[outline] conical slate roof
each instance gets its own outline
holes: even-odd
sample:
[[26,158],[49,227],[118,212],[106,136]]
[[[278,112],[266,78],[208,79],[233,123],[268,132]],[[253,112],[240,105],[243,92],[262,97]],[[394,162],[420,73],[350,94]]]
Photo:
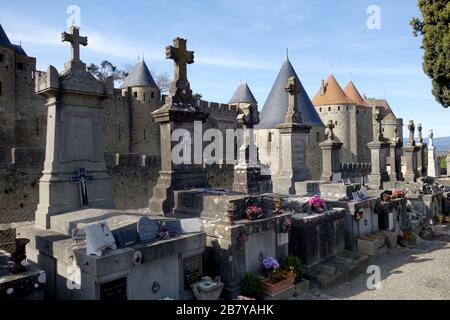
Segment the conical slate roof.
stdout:
[[124,80],[121,86],[121,89],[128,87],[140,87],[144,86],[153,87],[157,87],[157,86],[144,60],[140,60],[133,68],[126,78]]
[[352,81],[349,81],[346,86],[344,90],[344,93],[353,101],[359,106],[367,107],[371,107],[370,106],[362,97],[356,87]]
[[333,75],[330,75],[321,87],[315,97],[313,98],[312,103],[316,106],[327,105],[352,104],[356,104],[356,102],[349,98],[344,92]]
[[0,46],[4,46],[11,47],[12,45],[8,37],[0,23]]
[[297,97],[297,112],[301,113],[303,124],[314,126],[320,126],[325,127],[311,102],[292,65],[288,59],[285,60],[278,75],[260,114],[260,123],[256,128],[274,128],[278,125],[284,123],[285,116],[288,110],[288,94],[285,90],[285,87],[290,77],[296,77],[298,87],[301,89]]
[[256,104],[257,102],[250,89],[246,82],[242,83],[241,83],[234,93],[232,97],[229,102],[229,104],[238,103],[252,103]]

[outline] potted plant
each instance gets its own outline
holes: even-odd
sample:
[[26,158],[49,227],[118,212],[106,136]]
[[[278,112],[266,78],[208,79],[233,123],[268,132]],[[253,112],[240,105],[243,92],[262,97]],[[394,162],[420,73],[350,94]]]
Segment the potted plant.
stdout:
[[286,256],[283,260],[283,266],[288,269],[292,269],[293,272],[295,276],[295,283],[296,283],[302,280],[304,272],[304,269],[299,258],[295,256],[289,255],[290,256]]
[[265,268],[268,273],[268,276],[262,280],[265,288],[266,293],[273,296],[281,292],[290,287],[294,284],[295,278],[295,274],[292,267],[285,268],[281,268],[279,263],[274,257],[270,257],[263,260],[263,264]]
[[224,283],[220,281],[219,277],[213,280],[211,277],[203,277],[201,281],[198,282],[191,285],[194,294],[197,300],[218,300],[224,286]]
[[326,206],[325,201],[318,196],[319,195],[315,195],[309,199],[308,204],[312,211],[316,213],[322,213],[327,210]]
[[259,207],[255,205],[252,205],[247,207],[246,214],[248,220],[256,220],[262,217],[263,215],[263,210]]
[[240,283],[241,294],[246,297],[258,300],[262,299],[264,295],[265,289],[261,278],[255,274],[253,273],[246,273]]

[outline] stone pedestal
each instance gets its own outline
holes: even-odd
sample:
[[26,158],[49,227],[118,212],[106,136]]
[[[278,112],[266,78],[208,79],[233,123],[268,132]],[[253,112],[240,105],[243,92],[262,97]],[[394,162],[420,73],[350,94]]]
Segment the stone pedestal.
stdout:
[[402,179],[401,166],[401,141],[398,139],[393,139],[391,142],[389,149],[389,156],[387,159],[387,163],[389,164],[390,168],[389,177],[389,181],[395,181],[400,180]]
[[305,181],[311,179],[311,174],[306,163],[306,150],[308,135],[311,126],[302,125],[302,124],[285,123],[277,127],[280,132],[280,140],[281,152],[279,161],[280,165],[280,170],[278,176],[273,179],[274,180],[273,191],[282,194],[296,194],[295,185],[296,182]]
[[405,181],[408,182],[415,182],[419,175],[417,167],[417,154],[418,148],[415,146],[408,145],[403,148],[402,165],[404,170],[403,175]]
[[427,174],[427,162],[425,158],[425,150],[427,146],[426,144],[422,142],[421,144],[420,142],[416,144],[417,152],[417,172],[419,176],[419,177],[428,175]]
[[386,170],[386,165],[387,153],[389,149],[389,143],[381,141],[373,141],[367,145],[371,152],[371,172],[368,177],[369,181],[369,185],[377,189],[381,189],[383,186],[383,182],[388,181],[389,177]]
[[433,139],[434,135],[432,129],[430,129],[429,139],[428,156],[428,176],[432,177],[437,178],[440,176],[440,168],[436,155],[436,149],[433,143]]
[[[194,146],[195,132],[194,134],[195,120],[201,129],[202,122],[208,117],[201,112],[185,108],[174,107],[170,102],[153,113],[154,121],[160,125],[161,153],[161,168],[157,183],[153,190],[153,195],[149,202],[149,208],[152,213],[156,214],[169,216],[173,215],[174,203],[174,192],[178,190],[183,190],[200,187],[206,187],[207,183],[207,177],[202,165],[203,161],[202,154],[202,144],[200,139],[200,145],[201,146]],[[172,141],[172,137],[175,130],[182,130],[186,135],[179,137],[179,141]],[[178,159],[172,159],[174,148],[179,148],[180,152],[174,154]],[[197,154],[200,154],[200,159],[196,159]],[[196,151],[196,147],[201,149]]]
[[334,140],[326,140],[319,145],[322,150],[323,158],[322,160],[323,164],[323,170],[321,180],[326,181],[333,181],[333,178],[340,175],[341,169],[341,164],[340,157],[341,149],[343,144],[338,142]]
[[[54,67],[50,66],[47,73],[36,79],[36,90],[38,94],[46,97],[48,111],[46,152],[43,175],[39,183],[39,203],[36,214],[36,225],[42,228],[49,228],[50,217],[65,212],[79,209],[83,207],[112,208],[113,204],[111,177],[107,174],[104,158],[102,101],[112,94],[113,86],[111,77],[106,86],[94,78],[91,73],[86,71],[86,66],[80,61],[72,61],[66,64],[66,69],[60,75]],[[74,180],[81,168],[85,171],[89,183]]]

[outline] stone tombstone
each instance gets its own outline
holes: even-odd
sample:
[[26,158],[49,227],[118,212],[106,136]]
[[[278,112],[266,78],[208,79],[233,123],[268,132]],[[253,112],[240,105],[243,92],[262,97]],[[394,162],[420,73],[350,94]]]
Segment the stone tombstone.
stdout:
[[117,244],[118,248],[122,249],[137,243],[138,239],[138,234],[135,227],[133,225],[129,225],[116,230],[114,230],[113,235]]
[[414,138],[415,126],[414,121],[410,120],[408,124],[409,136],[407,145],[403,147],[403,155],[401,160],[402,166],[403,177],[406,182],[415,182],[418,177],[419,177],[417,155],[419,149],[416,145]]
[[[187,75],[187,65],[194,63],[194,52],[186,49],[186,39],[175,38],[172,46],[166,47],[166,59],[174,60],[174,78],[171,84],[169,95],[165,98],[165,104],[160,108],[152,113],[153,121],[160,125],[161,167],[157,183],[153,190],[152,197],[149,202],[150,213],[171,217],[175,217],[175,192],[179,190],[207,187],[207,176],[203,167],[203,154],[202,145],[193,143],[198,132],[194,126],[207,120],[208,114],[202,111],[193,97]],[[172,156],[172,151],[180,145],[185,147],[182,151],[188,153],[189,162],[184,161],[174,162]],[[183,130],[184,134],[179,141],[173,141],[173,131]]]
[[[43,174],[39,184],[39,202],[36,214],[36,226],[49,230],[51,217],[63,213],[78,210],[84,207],[99,208],[114,208],[111,177],[107,173],[104,157],[103,126],[103,101],[113,94],[113,81],[111,77],[104,83],[97,80],[91,73],[86,71],[86,65],[80,59],[80,45],[87,45],[87,38],[80,36],[78,28],[72,27],[69,33],[64,32],[61,39],[71,43],[71,60],[66,63],[63,71],[59,73],[53,66],[49,67],[47,73],[40,73],[36,79],[36,93],[47,98],[47,130],[45,158]],[[86,180],[73,180],[81,167],[84,171]],[[86,182],[89,182],[89,188],[86,188]],[[79,192],[80,186],[83,192]]]
[[101,221],[96,223],[89,225],[85,227],[86,239],[87,251],[87,255],[91,255],[102,256],[103,250],[109,248],[113,250],[117,248],[114,238],[106,222],[105,221]]
[[86,233],[84,229],[82,228],[74,228],[73,230],[72,228],[71,234],[72,242],[74,246],[79,245],[85,244],[86,242]]
[[140,218],[137,224],[137,231],[141,242],[146,243],[153,241],[157,238],[160,228],[158,223],[152,220],[147,217],[144,217]]
[[201,232],[201,228],[199,219],[195,218],[191,219],[182,219],[180,220],[181,228],[183,233],[194,233]]
[[363,215],[361,219],[360,219],[358,223],[359,225],[359,229],[360,235],[366,235],[372,233],[372,228],[373,228],[372,224],[371,213],[369,208],[364,208],[363,211]]
[[385,139],[382,132],[381,127],[381,123],[382,117],[380,113],[379,109],[375,109],[373,113],[373,132],[374,140],[366,145],[370,148],[371,158],[371,172],[368,177],[370,186],[377,189],[381,189],[383,186],[383,182],[389,181],[389,177],[387,171],[387,165],[386,161],[388,156],[389,148],[389,143]]
[[436,154],[436,148],[433,141],[434,136],[433,129],[430,129],[429,134],[428,158],[428,176],[436,178],[440,176],[440,169]]
[[337,141],[333,131],[335,127],[333,120],[330,120],[327,124],[325,132],[326,140],[320,143],[319,145],[322,151],[322,173],[321,180],[328,181],[338,181],[338,177],[342,177],[341,170],[341,149],[343,144]]

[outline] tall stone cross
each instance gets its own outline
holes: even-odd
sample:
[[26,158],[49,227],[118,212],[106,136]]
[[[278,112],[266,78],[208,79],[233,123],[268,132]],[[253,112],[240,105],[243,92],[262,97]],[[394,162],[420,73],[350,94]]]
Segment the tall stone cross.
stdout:
[[326,126],[325,134],[327,139],[330,140],[334,140],[335,136],[333,131],[335,127],[333,120],[329,120],[329,121]]
[[81,203],[82,207],[84,207],[88,206],[89,202],[88,203],[87,183],[93,181],[93,176],[89,176],[86,174],[86,170],[84,168],[80,168],[78,172],[78,176],[72,177],[72,182],[75,183],[79,183]]
[[423,144],[423,138],[422,129],[422,125],[423,124],[419,123],[417,128],[418,130],[418,139],[419,143]]
[[429,147],[433,147],[434,145],[433,141],[434,135],[433,129],[430,129],[429,132]]
[[414,137],[415,129],[414,121],[412,120],[410,120],[408,124],[409,135],[408,144],[408,145],[413,146],[415,145]]
[[187,64],[191,64],[194,63],[194,51],[187,51],[186,44],[186,40],[178,37],[173,40],[173,46],[166,46],[166,59],[170,59],[174,60],[175,67],[174,70],[174,83],[180,80],[187,81]]
[[87,46],[88,42],[88,38],[80,36],[79,29],[79,28],[72,26],[70,29],[70,33],[63,32],[61,36],[62,36],[62,42],[70,42],[72,47],[71,52],[72,53],[71,60],[76,62],[80,62],[80,45]]
[[289,78],[287,83],[285,87],[285,90],[288,94],[288,109],[287,113],[285,117],[285,122],[288,123],[300,123],[302,122],[301,117],[297,112],[296,110],[298,93],[300,93],[300,89],[297,83],[296,78],[295,76]]
[[381,119],[382,119],[381,115],[380,110],[376,108],[374,111],[373,116],[373,131],[374,141],[379,141],[383,140],[383,137],[381,127]]

